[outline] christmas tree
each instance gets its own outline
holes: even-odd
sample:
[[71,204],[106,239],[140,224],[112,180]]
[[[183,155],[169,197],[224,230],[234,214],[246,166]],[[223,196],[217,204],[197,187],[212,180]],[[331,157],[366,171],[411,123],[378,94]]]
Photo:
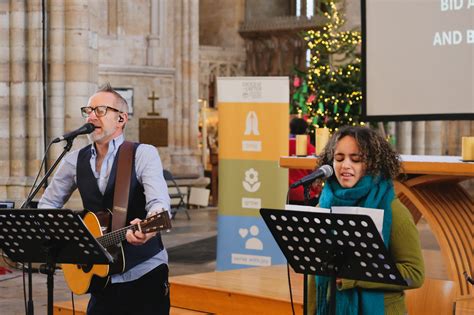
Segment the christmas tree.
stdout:
[[362,96],[361,87],[361,60],[357,53],[357,49],[361,43],[361,33],[357,31],[345,31],[341,29],[345,22],[343,16],[339,11],[336,2],[328,0],[322,3],[321,13],[327,18],[327,22],[321,29],[308,31],[303,35],[311,54],[310,63],[306,73],[297,71],[293,79],[293,95],[290,113],[302,115],[306,115],[314,128],[323,127],[329,128],[331,132],[341,126],[363,124],[360,120]]

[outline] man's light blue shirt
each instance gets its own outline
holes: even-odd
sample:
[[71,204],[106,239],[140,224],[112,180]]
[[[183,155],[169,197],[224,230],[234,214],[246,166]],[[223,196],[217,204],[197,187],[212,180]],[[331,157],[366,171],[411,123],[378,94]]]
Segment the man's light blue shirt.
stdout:
[[[163,176],[163,167],[157,149],[153,146],[145,144],[140,144],[136,150],[135,159],[135,170],[138,182],[143,186],[146,200],[145,209],[149,215],[154,212],[169,211],[170,205],[170,199],[168,193],[168,188]],[[59,166],[51,182],[39,202],[38,208],[62,208],[64,204],[68,201],[71,195],[77,188],[77,176],[76,169],[79,150],[75,150],[64,157]],[[97,154],[95,147],[92,146],[90,163],[91,169],[97,181],[99,189],[103,194],[107,185],[113,163],[119,147],[124,141],[123,134],[109,142],[109,148],[99,171],[95,170]],[[122,274],[112,275],[112,283],[126,282],[135,280],[162,264],[168,264],[168,255],[165,248],[156,255]]]

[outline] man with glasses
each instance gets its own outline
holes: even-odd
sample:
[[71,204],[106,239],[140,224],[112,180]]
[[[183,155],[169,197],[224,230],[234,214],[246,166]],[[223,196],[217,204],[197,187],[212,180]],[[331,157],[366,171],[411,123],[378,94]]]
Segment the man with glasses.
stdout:
[[[96,128],[88,136],[92,144],[72,152],[65,156],[39,203],[39,208],[61,208],[77,187],[85,209],[95,212],[113,208],[114,180],[117,166],[117,152],[124,140],[123,130],[128,120],[128,108],[126,100],[107,84],[98,89],[90,98],[87,106],[81,108],[82,115],[88,123],[92,123]],[[128,230],[126,237],[128,243],[125,247],[126,270],[122,273],[112,275],[111,280],[104,289],[91,293],[87,314],[169,314],[168,256],[159,235]],[[156,212],[169,211],[170,203],[167,186],[163,176],[163,170],[160,158],[156,148],[150,145],[135,143],[127,218],[136,218],[129,223],[134,224]]]

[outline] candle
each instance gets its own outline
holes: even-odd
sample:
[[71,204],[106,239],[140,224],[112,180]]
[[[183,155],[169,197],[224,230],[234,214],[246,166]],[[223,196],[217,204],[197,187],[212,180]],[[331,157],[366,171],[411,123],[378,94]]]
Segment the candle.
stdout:
[[299,156],[306,156],[307,154],[307,135],[296,135],[296,155]]
[[473,161],[474,159],[474,137],[462,137],[462,159],[465,161]]
[[322,151],[326,145],[329,140],[330,135],[329,130],[328,128],[316,128],[315,137],[316,135],[315,141],[316,147],[316,151],[315,153],[319,155]]

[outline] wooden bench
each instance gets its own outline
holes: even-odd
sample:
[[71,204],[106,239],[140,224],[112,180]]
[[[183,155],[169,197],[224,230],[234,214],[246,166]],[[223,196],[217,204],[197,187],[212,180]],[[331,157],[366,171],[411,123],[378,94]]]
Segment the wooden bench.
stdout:
[[[86,311],[89,298],[86,296],[82,296],[75,299],[75,311],[73,314],[72,301],[63,301],[54,303],[53,312],[54,315],[86,315]],[[209,314],[205,313],[186,309],[175,307],[171,307],[170,311],[170,315],[198,315]]]
[[[292,314],[287,276],[286,265],[263,267],[203,273],[170,277],[171,290],[170,297],[173,306],[209,313],[230,315],[237,314],[262,314],[283,315]],[[303,275],[291,272],[293,298],[295,314],[303,314]]]

